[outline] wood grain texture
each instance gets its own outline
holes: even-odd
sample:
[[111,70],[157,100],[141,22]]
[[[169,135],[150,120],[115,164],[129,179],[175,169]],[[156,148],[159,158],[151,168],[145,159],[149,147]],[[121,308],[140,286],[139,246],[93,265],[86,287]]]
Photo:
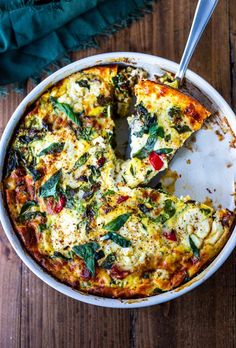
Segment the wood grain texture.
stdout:
[[[149,308],[136,310],[117,310],[99,308],[72,300],[50,288],[35,276],[20,262],[1,229],[0,234],[0,348],[6,348],[83,347],[146,348],[171,348],[175,347],[208,348],[232,348],[236,346],[236,313],[235,252],[214,276],[197,289],[171,302]],[[101,48],[91,49],[71,54],[73,60],[99,53],[111,51],[133,51],[149,53],[178,61],[182,53],[196,5],[196,0],[157,0],[153,13],[147,15],[140,21],[133,23],[131,27],[123,30],[110,37],[102,37],[98,39]],[[236,5],[235,0],[221,0],[191,62],[190,68],[210,82],[235,109],[236,105]],[[13,92],[5,98],[0,100],[0,132],[2,132],[10,116],[24,95],[17,95]],[[28,83],[28,92],[33,88],[32,83]]]

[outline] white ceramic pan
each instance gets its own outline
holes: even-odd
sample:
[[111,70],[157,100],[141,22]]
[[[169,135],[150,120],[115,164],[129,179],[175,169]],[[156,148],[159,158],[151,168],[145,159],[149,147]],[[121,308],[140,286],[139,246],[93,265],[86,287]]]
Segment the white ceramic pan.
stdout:
[[[235,115],[229,106],[216,90],[200,77],[191,71],[187,71],[187,92],[197,98],[215,114],[199,132],[188,141],[185,147],[178,151],[171,164],[171,170],[177,172],[179,176],[175,184],[175,192],[177,196],[190,194],[192,198],[200,201],[211,200],[214,207],[221,206],[234,210],[236,161],[236,149],[232,146],[236,132],[236,119]],[[121,308],[129,308],[150,306],[171,300],[182,295],[198,286],[211,276],[224,262],[233,250],[236,244],[236,228],[232,233],[227,243],[220,253],[206,269],[189,282],[172,291],[147,298],[135,300],[124,300],[105,298],[85,294],[75,290],[61,283],[48,274],[28,255],[14,231],[4,205],[2,191],[0,197],[0,218],[7,237],[18,255],[29,268],[33,272],[42,280],[52,287],[64,294],[78,300],[88,303],[106,307]],[[145,68],[150,74],[151,78],[163,74],[163,70],[176,72],[178,65],[168,60],[146,54],[118,52],[98,55],[86,58],[73,63],[59,70],[47,78],[36,87],[29,94],[19,105],[9,121],[3,134],[0,145],[0,180],[1,182],[5,157],[7,156],[7,147],[16,126],[28,106],[33,102],[49,87],[72,73],[94,65],[115,63],[132,65]]]

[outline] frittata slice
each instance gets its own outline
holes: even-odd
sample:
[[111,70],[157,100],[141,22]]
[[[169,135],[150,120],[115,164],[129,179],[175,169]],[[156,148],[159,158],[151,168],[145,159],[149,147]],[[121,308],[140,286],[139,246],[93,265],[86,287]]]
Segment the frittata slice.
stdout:
[[184,143],[191,134],[201,128],[203,121],[211,114],[208,110],[202,106],[199,102],[177,90],[162,84],[147,80],[140,80],[135,86],[135,95],[137,99],[135,111],[134,115],[128,118],[131,134],[130,138],[131,142],[131,159],[122,163],[121,168],[118,168],[118,180],[131,187],[135,187],[140,184],[146,184],[159,172],[167,168],[169,162],[175,153]]

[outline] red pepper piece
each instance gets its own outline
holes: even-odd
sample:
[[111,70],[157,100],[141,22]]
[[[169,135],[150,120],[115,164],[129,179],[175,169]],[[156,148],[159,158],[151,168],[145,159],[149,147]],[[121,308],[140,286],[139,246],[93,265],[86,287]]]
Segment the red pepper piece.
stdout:
[[164,231],[163,234],[167,239],[173,241],[177,241],[177,239],[176,234],[174,230],[170,230],[172,231]]
[[63,209],[66,204],[66,197],[63,195],[61,195],[57,203],[51,196],[47,201],[47,211],[50,213],[48,214],[59,213]]
[[164,163],[159,155],[154,151],[152,152],[151,152],[149,156],[149,160],[151,164],[155,170],[160,170],[163,166]]
[[99,167],[102,167],[105,163],[106,162],[106,158],[105,157],[101,157],[101,158],[97,160],[97,163]]
[[117,203],[119,204],[129,199],[129,196],[121,196],[117,199]]

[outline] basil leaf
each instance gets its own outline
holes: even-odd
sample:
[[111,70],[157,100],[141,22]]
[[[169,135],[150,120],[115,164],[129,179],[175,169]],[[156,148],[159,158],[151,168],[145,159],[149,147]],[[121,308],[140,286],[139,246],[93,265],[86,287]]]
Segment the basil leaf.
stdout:
[[65,144],[64,142],[60,143],[55,143],[57,142],[53,143],[46,148],[41,151],[38,156],[40,157],[41,156],[50,154],[54,154],[62,152],[63,149]]
[[99,247],[99,245],[95,242],[90,242],[82,245],[74,246],[72,249],[75,254],[84,260],[86,267],[90,273],[94,276],[95,274],[95,259],[96,251]]
[[212,210],[209,208],[200,208],[200,211],[206,215],[207,215],[211,214]]
[[198,248],[195,244],[191,236],[189,236],[189,240],[190,246],[195,257],[198,259],[200,258],[200,252]]
[[32,220],[38,217],[46,217],[46,213],[45,212],[35,211],[33,212],[26,212],[18,217],[17,221],[21,223],[27,221]]
[[50,196],[54,196],[57,194],[58,184],[61,178],[62,173],[60,169],[50,177],[48,181],[47,181],[41,186],[39,196],[45,198]]
[[185,125],[181,126],[182,125],[177,125],[173,126],[174,130],[175,128],[179,134],[182,134],[186,132],[190,132],[192,131],[189,126]]
[[33,201],[29,201],[25,202],[21,209],[20,214],[21,215],[26,211],[33,206],[39,205],[38,204],[36,201],[32,200]]
[[104,241],[105,240],[109,239],[111,240],[115,243],[124,248],[130,247],[131,245],[131,241],[116,233],[117,232],[109,232],[105,235],[102,237]]
[[173,152],[173,148],[162,148],[154,151],[158,154],[168,154],[172,152]]
[[109,231],[118,231],[121,227],[125,226],[124,225],[131,215],[131,213],[127,213],[119,216],[104,226],[104,230],[105,229]]
[[79,114],[74,112],[70,105],[65,103],[61,103],[57,101],[54,97],[52,97],[51,95],[50,100],[52,104],[54,109],[57,109],[61,111],[67,115],[76,125],[81,126],[81,122],[79,118]]
[[105,269],[111,269],[116,259],[116,258],[115,254],[112,254],[112,253],[108,255],[103,262],[102,261],[101,267]]
[[90,86],[88,82],[88,80],[82,79],[81,80],[77,80],[76,83],[81,87],[82,87],[86,88],[90,90]]

